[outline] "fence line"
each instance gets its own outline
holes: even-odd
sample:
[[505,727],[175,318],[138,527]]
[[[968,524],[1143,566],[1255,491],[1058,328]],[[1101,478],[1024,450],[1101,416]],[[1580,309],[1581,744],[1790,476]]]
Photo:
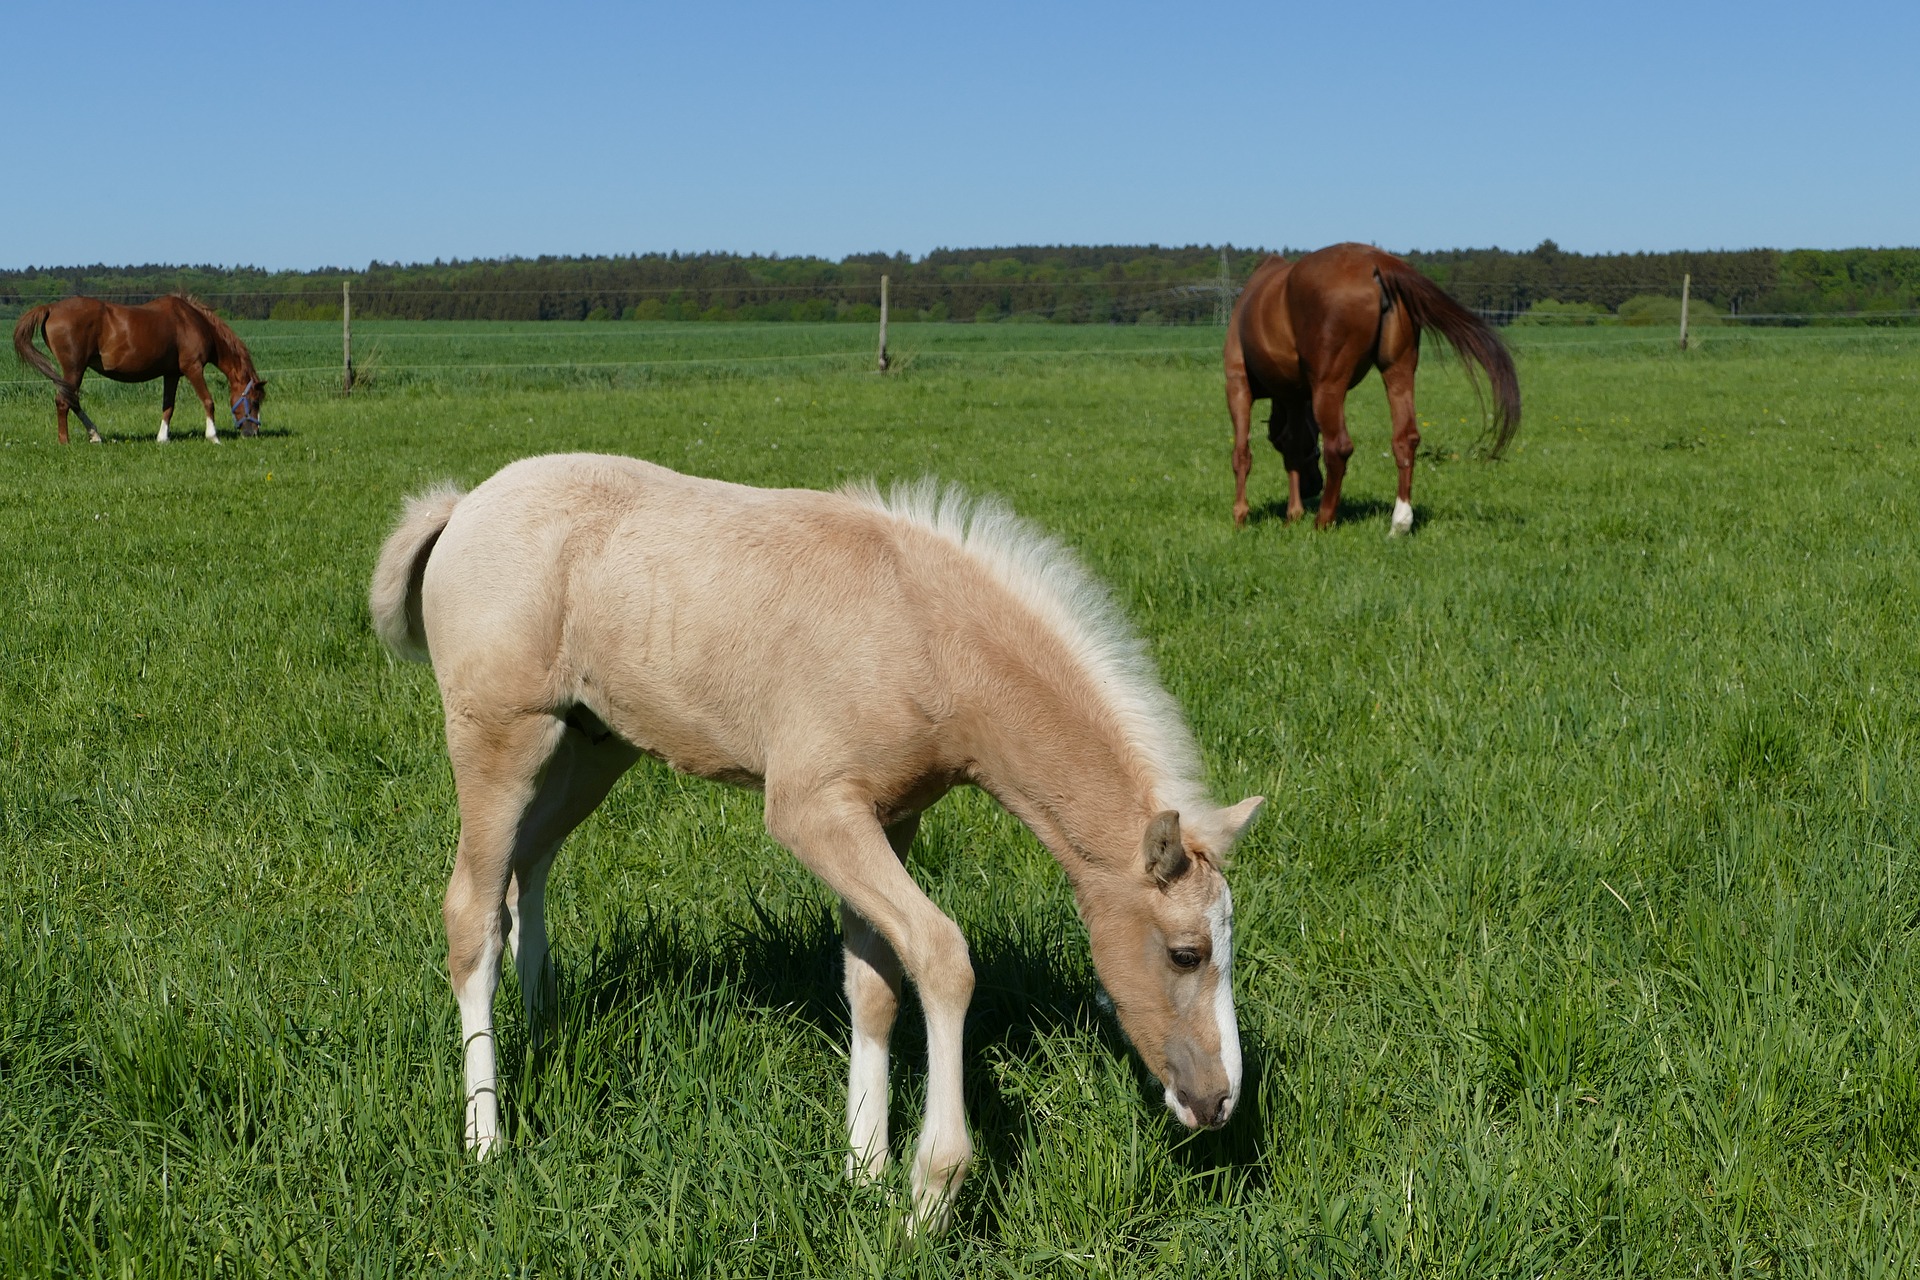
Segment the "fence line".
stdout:
[[[381,363],[374,376],[422,372],[460,372],[544,371],[794,363],[809,361],[842,361],[865,368],[872,354],[865,348],[781,355],[693,357],[673,357],[611,361],[570,361],[404,364]],[[907,353],[905,358],[915,361],[1192,355],[1215,356],[1218,345],[1209,343],[1192,345],[1108,348],[1053,348],[978,350],[922,350]],[[1811,333],[1798,329],[1739,331],[1738,340],[1783,343],[1790,341],[1856,341],[1862,339],[1920,341],[1920,332],[1852,327],[1844,331]],[[1650,333],[1580,341],[1556,341],[1533,348],[1544,353],[1576,348],[1670,345],[1672,339],[1663,328]],[[339,366],[333,365],[269,368],[262,371],[271,377],[312,374],[339,375]],[[0,380],[0,387],[52,387],[44,378]],[[1721,334],[1718,342],[1736,335]]]

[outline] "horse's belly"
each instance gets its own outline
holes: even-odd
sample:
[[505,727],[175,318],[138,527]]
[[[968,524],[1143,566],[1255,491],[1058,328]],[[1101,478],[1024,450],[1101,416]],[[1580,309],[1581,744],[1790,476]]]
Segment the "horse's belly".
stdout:
[[677,714],[660,707],[649,707],[634,697],[634,691],[627,692],[603,717],[613,731],[640,751],[683,773],[751,789],[762,789],[764,782],[764,760],[761,753],[736,740],[737,734],[728,726],[711,723],[708,717]]

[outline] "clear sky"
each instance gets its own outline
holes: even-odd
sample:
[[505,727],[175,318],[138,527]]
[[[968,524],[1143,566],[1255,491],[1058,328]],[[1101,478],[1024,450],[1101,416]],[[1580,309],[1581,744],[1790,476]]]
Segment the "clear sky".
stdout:
[[1035,243],[1310,245],[1357,238],[1395,249],[1532,245],[1548,236],[1575,251],[1920,244],[1920,4],[1528,3],[1260,3],[672,4],[225,4],[11,4],[2,24],[10,136],[0,174],[0,266],[206,262],[292,268],[482,256],[712,250],[820,255]]

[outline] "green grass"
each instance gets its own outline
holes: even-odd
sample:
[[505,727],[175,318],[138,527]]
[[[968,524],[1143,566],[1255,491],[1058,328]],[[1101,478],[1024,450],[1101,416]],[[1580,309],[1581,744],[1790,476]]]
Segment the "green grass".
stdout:
[[[1424,1276],[1911,1275],[1920,1264],[1920,1069],[1916,741],[1920,348],[1905,334],[1725,334],[1683,357],[1638,333],[1515,332],[1528,418],[1507,463],[1472,461],[1479,411],[1458,371],[1429,356],[1415,537],[1385,538],[1392,479],[1378,382],[1357,389],[1346,522],[1325,535],[1281,523],[1278,456],[1256,453],[1253,524],[1234,533],[1215,331],[902,325],[903,375],[867,375],[869,330],[845,326],[366,326],[386,366],[350,401],[326,391],[327,326],[248,327],[276,388],[261,439],[150,445],[158,388],[102,388],[93,401],[109,445],[56,447],[45,388],[0,390],[0,841],[8,870],[0,929],[0,1271],[10,1275],[1282,1275]],[[640,766],[564,849],[549,901],[565,1024],[551,1056],[530,1062],[510,976],[501,997],[510,1150],[482,1167],[461,1154],[457,1037],[437,914],[457,827],[430,672],[389,662],[367,629],[365,580],[401,494],[443,476],[473,483],[513,457],[566,448],[610,449],[741,482],[814,485],[935,472],[999,494],[1083,551],[1142,627],[1197,731],[1219,796],[1272,798],[1233,867],[1247,1099],[1221,1134],[1183,1134],[1106,1019],[1063,879],[1029,835],[978,794],[953,795],[926,818],[913,870],[970,937],[981,982],[968,1026],[967,1093],[980,1154],[950,1235],[926,1245],[901,1239],[899,1187],[855,1191],[840,1179],[845,1020],[828,899],[761,830],[759,798]],[[916,1128],[925,1051],[911,1010],[896,1034],[895,1153]],[[681,362],[566,371],[566,359]]]

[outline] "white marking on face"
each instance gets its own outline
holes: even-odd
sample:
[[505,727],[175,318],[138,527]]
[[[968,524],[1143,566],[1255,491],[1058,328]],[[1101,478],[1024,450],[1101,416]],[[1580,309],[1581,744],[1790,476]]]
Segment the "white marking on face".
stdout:
[[1212,965],[1215,971],[1214,1008],[1220,1044],[1220,1054],[1229,1085],[1227,1101],[1220,1119],[1223,1123],[1236,1105],[1242,1082],[1243,1064],[1231,986],[1232,954],[1232,901],[1230,888],[1222,881],[1220,896],[1208,913],[1212,947]]
[[1409,502],[1402,500],[1396,500],[1391,520],[1391,532],[1395,534],[1402,534],[1412,531],[1414,516],[1413,508]]

